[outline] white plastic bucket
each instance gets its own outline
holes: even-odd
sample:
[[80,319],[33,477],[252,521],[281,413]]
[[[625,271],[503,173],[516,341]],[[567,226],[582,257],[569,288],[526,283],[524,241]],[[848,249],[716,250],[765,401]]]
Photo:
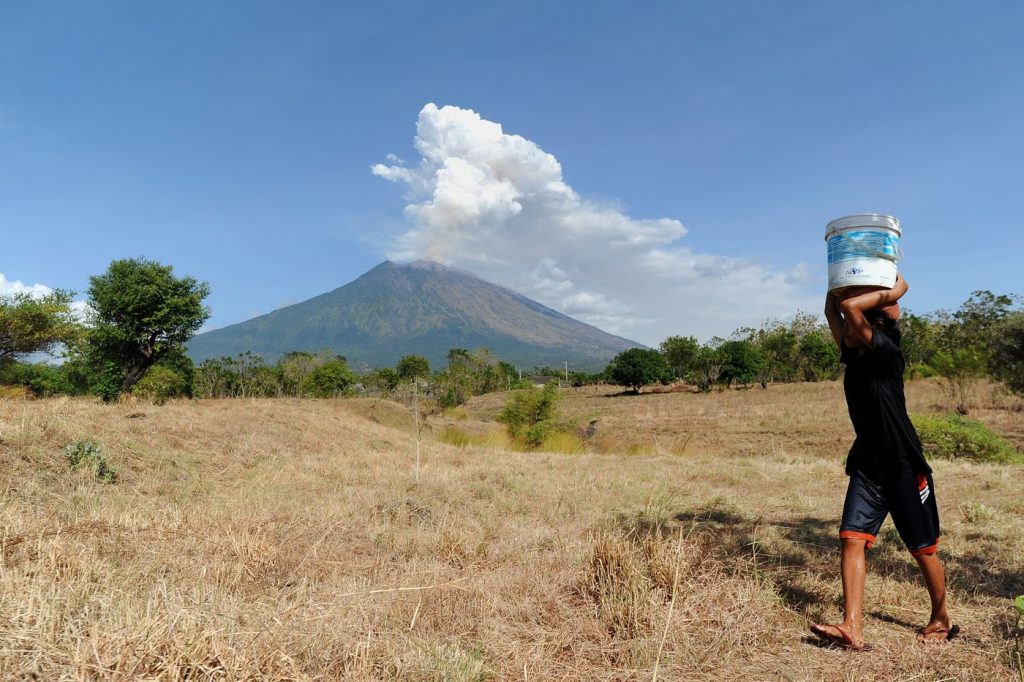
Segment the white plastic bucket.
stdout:
[[837,219],[828,223],[825,234],[828,256],[828,289],[833,292],[847,287],[860,286],[877,286],[889,288],[895,284],[897,273],[897,262],[902,256],[899,244],[901,233],[900,221],[896,217],[880,214],[858,214]]

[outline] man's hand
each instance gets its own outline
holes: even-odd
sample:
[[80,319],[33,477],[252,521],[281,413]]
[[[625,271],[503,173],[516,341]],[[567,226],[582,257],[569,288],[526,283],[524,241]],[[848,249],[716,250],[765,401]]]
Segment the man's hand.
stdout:
[[898,319],[899,313],[898,301],[908,291],[908,285],[901,275],[897,274],[896,282],[892,288],[865,292],[861,289],[843,292],[839,307],[842,317],[853,333],[859,340],[870,347],[873,337],[873,328],[864,315],[865,311],[877,308],[882,309],[891,319]]

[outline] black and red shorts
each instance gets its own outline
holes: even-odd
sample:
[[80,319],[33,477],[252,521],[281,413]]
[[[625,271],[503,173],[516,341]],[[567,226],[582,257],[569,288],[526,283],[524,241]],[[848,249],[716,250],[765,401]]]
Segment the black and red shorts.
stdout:
[[903,542],[915,557],[936,552],[940,533],[938,512],[935,497],[932,475],[913,472],[907,469],[894,478],[883,483],[876,483],[856,470],[850,477],[840,529],[840,537],[866,540],[868,549],[874,544],[877,534],[887,514],[891,514],[896,528]]

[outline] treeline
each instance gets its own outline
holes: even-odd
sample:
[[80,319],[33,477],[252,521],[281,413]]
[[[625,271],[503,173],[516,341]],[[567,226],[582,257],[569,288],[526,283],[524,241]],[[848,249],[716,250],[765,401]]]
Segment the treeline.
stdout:
[[[447,367],[433,372],[427,358],[414,354],[403,356],[394,368],[376,368],[359,374],[350,368],[345,357],[326,350],[317,353],[289,352],[272,364],[251,353],[205,360],[193,369],[192,396],[202,398],[259,397],[333,397],[355,393],[388,396],[417,381],[425,394],[435,398],[443,408],[464,404],[471,396],[527,385],[528,379],[519,380],[520,371],[511,364],[497,359],[486,349],[451,348],[447,355]],[[140,384],[139,388],[145,393],[146,386]]]
[[[706,392],[716,385],[759,385],[764,388],[778,382],[834,380],[841,374],[839,352],[829,330],[818,316],[799,312],[790,322],[770,321],[757,328],[740,328],[728,336],[700,344],[694,336],[671,335],[655,349],[632,348],[617,355],[602,372],[588,373],[568,368],[538,367],[526,372],[493,356],[487,349],[450,348],[444,369],[432,369],[424,356],[406,355],[393,367],[356,372],[336,351],[290,352],[272,363],[252,353],[194,363],[184,353],[185,344],[210,315],[203,303],[210,287],[190,277],[175,277],[170,266],[139,258],[114,261],[105,273],[91,278],[85,310],[75,313],[70,292],[58,290],[40,298],[21,294],[0,298],[0,384],[21,387],[37,395],[95,395],[109,401],[127,392],[159,401],[177,397],[220,398],[251,397],[330,397],[357,393],[387,396],[407,392],[411,385],[442,407],[458,406],[474,395],[531,385],[537,375],[578,386],[602,382],[617,384],[637,392],[649,384],[685,381]],[[921,315],[905,312],[901,322],[909,378],[937,376],[943,377],[960,411],[965,412],[975,383],[984,376],[1002,382],[1011,390],[1024,395],[1024,314],[1016,298],[978,290],[956,310]],[[61,365],[24,362],[27,355],[60,350]]]
[[[617,355],[606,371],[607,379],[637,391],[645,385],[682,379],[706,391],[715,385],[758,384],[764,388],[775,382],[834,380],[841,374],[839,351],[826,324],[813,315],[799,314],[790,322],[770,321],[758,328],[740,328],[727,338],[715,338],[703,345],[695,337],[672,336],[662,342],[658,351],[633,349]],[[977,380],[985,378],[1002,383],[1012,392],[1024,395],[1024,311],[1019,307],[1020,298],[976,290],[957,310],[918,315],[906,310],[901,317],[902,347],[909,379],[941,376],[961,413],[966,413]]]

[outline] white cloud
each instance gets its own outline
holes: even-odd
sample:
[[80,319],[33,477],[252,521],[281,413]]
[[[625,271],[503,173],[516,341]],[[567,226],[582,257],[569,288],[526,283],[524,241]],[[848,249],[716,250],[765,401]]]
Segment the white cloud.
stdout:
[[44,296],[52,292],[52,288],[42,284],[38,284],[27,285],[19,280],[12,281],[7,279],[3,273],[0,273],[0,296],[8,296],[21,293],[27,293],[35,297]]
[[456,266],[520,292],[570,316],[653,346],[670,334],[725,335],[741,325],[756,325],[768,317],[784,317],[818,302],[805,296],[806,269],[799,265],[786,272],[773,271],[761,265],[731,257],[696,252],[681,242],[688,232],[681,222],[672,218],[634,219],[617,207],[601,205],[584,199],[564,182],[560,162],[527,138],[505,133],[500,124],[482,118],[472,110],[428,104],[419,113],[415,146],[421,158],[415,167],[388,156],[393,165],[377,164],[371,170],[376,176],[408,185],[406,216],[412,227],[398,238],[389,256],[397,260],[424,258]]
[[[39,283],[27,285],[19,280],[8,280],[4,274],[0,272],[0,297],[11,296],[17,294],[27,293],[33,297],[40,297],[45,296],[53,292],[53,288]],[[75,317],[81,321],[87,321],[90,310],[88,304],[84,301],[72,301],[70,308]]]

